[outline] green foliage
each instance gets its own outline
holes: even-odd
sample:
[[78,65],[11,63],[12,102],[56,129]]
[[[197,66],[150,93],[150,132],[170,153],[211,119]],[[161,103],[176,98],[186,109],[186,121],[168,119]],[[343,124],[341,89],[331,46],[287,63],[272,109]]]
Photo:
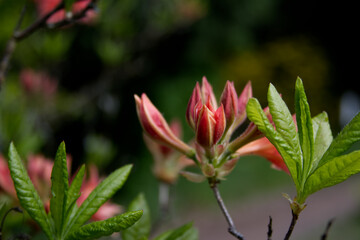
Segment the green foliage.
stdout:
[[30,179],[13,143],[11,143],[9,151],[9,167],[20,204],[39,225],[50,240],[77,239],[90,239],[110,235],[111,233],[126,229],[140,219],[143,211],[135,211],[126,213],[103,221],[95,222],[83,226],[97,210],[121,188],[127,179],[132,167],[130,164],[118,169],[111,174],[97,186],[78,209],[76,201],[79,196],[82,180],[84,176],[84,166],[82,166],[76,175],[70,187],[69,186],[65,145],[63,141],[57,151],[51,176],[51,184],[52,197],[50,201],[50,214],[46,214],[44,206]]
[[150,211],[144,196],[143,194],[139,194],[131,203],[129,206],[128,211],[144,210],[143,211],[143,217],[131,227],[121,232],[122,238],[124,240],[136,240],[147,239],[149,236],[151,228],[151,224]]
[[115,232],[119,232],[119,231],[127,229],[140,219],[144,211],[136,211],[124,213],[124,214],[113,217],[106,220],[96,222],[88,224],[83,226],[71,233],[71,234],[66,240],[94,239],[103,236],[107,236]]
[[178,228],[171,230],[168,231],[155,238],[154,240],[197,240],[198,238],[198,233],[196,229],[194,227],[193,229],[192,223],[188,223]]
[[295,108],[298,132],[297,132],[289,110],[274,86],[270,84],[268,92],[268,97],[269,107],[275,127],[275,130],[263,111],[257,99],[253,98],[249,100],[247,107],[247,112],[249,119],[255,123],[258,127],[273,144],[277,149],[283,158],[289,170],[295,184],[297,191],[297,202],[302,205],[308,196],[313,193],[326,187],[332,186],[345,180],[352,175],[360,172],[360,151],[356,151],[343,155],[354,143],[360,140],[360,114],[357,115],[340,133],[333,141],[333,139],[327,115],[325,112],[311,118],[310,108],[308,104],[302,81],[299,77],[296,82],[295,91]]
[[[144,194],[139,194],[130,204],[128,210],[129,211],[143,210],[143,217],[137,222],[132,226],[125,230],[121,232],[122,240],[145,240],[149,239],[149,235],[151,230],[151,218],[149,208],[146,200]],[[154,240],[198,240],[198,231],[194,228],[192,223],[188,223],[178,228],[166,231],[153,239]]]
[[46,214],[44,206],[28,175],[26,170],[21,160],[13,143],[11,143],[9,150],[9,167],[11,176],[13,180],[17,195],[21,205],[28,213],[40,226],[49,239],[52,240],[54,239],[54,233],[55,231],[51,222],[50,217]]

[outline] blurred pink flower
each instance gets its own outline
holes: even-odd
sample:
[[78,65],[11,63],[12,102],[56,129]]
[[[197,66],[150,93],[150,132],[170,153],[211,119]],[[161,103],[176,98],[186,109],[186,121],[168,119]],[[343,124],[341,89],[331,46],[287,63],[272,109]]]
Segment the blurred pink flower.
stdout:
[[[90,165],[89,169],[89,173],[87,179],[84,180],[81,189],[81,194],[76,203],[80,206],[90,194],[102,180],[103,179],[99,177],[98,171],[95,165]],[[91,219],[94,221],[104,220],[113,216],[120,213],[121,212],[121,208],[119,205],[112,203],[108,201],[99,208],[97,212],[93,215]]]
[[[44,205],[46,211],[48,212],[50,208],[51,184],[51,174],[53,166],[53,161],[40,155],[31,155],[28,157],[27,168],[28,174]],[[0,190],[17,201],[17,197],[6,159],[0,155]],[[89,171],[89,178],[84,181],[81,190],[81,194],[77,202],[79,206],[84,201],[100,182],[101,180],[98,175],[98,172],[96,167],[92,165]],[[121,209],[119,205],[114,204],[110,202],[107,202],[99,208],[97,212],[92,216],[91,220],[95,221],[104,220],[117,214],[120,213]],[[67,161],[69,172],[72,160],[68,154]]]
[[259,139],[251,142],[242,147],[236,151],[236,155],[240,156],[251,155],[257,155],[261,156],[265,158],[272,163],[272,167],[279,170],[282,170],[289,174],[289,171],[283,159],[277,150],[273,145],[266,137],[263,137]]
[[[187,166],[195,164],[194,162],[182,155],[178,152],[173,149],[166,146],[158,143],[148,136],[149,135],[144,134],[144,140],[146,145],[153,156],[154,162],[153,172],[156,178],[161,181],[167,183],[171,184],[175,182],[177,178],[180,171]],[[180,138],[182,134],[182,130],[180,122],[175,120],[170,123],[170,128],[174,134],[176,136]]]
[[31,69],[25,69],[21,71],[20,76],[20,80],[22,85],[26,92],[33,94],[41,94],[44,96],[48,97],[52,96],[56,93],[57,89],[57,80],[47,75],[46,73],[42,72],[37,72]]
[[[34,0],[35,3],[37,7],[40,17],[41,17],[47,14],[57,7],[61,2],[61,0]],[[53,14],[47,21],[48,24],[51,24],[64,20],[66,16],[66,13],[64,9],[62,9]],[[72,9],[72,13],[75,14],[80,12],[92,1],[90,0],[78,0],[73,4]],[[96,17],[96,12],[93,10],[88,10],[85,17],[84,18],[80,20],[80,22],[88,24],[94,21]]]
[[16,195],[16,193],[13,182],[10,175],[10,171],[8,167],[7,161],[1,154],[0,156],[0,192],[4,193],[12,197],[13,198],[17,198]]

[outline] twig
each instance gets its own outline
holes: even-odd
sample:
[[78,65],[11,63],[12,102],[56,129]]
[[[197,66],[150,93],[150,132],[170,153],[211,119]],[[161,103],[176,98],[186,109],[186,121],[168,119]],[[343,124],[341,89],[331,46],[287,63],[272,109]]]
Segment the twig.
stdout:
[[0,88],[5,78],[5,74],[9,63],[9,61],[16,47],[16,43],[24,39],[32,34],[41,28],[49,28],[54,29],[64,27],[86,16],[87,11],[95,8],[95,4],[98,0],[92,0],[86,7],[79,12],[70,17],[51,25],[47,25],[47,20],[54,14],[65,7],[64,1],[57,5],[54,9],[37,20],[29,26],[23,30],[19,30],[21,23],[25,13],[25,7],[24,7],[17,24],[13,33],[7,44],[3,57],[0,64]]
[[218,188],[217,186],[218,182],[209,180],[210,186],[213,191],[214,195],[221,210],[223,214],[224,215],[229,227],[228,228],[228,232],[235,237],[240,240],[244,240],[244,238],[242,234],[236,230],[236,228],[232,219],[223,201]]
[[11,209],[7,210],[3,217],[1,221],[0,228],[0,240],[2,240],[2,232],[5,221],[5,220],[7,216],[11,211],[15,211],[20,213],[24,213],[23,212],[19,207],[12,207],[14,208],[9,208]]
[[292,211],[292,220],[289,227],[288,231],[284,239],[285,240],[291,239],[290,238],[290,237],[292,233],[296,223],[298,219],[298,214],[294,213],[294,211]]
[[331,219],[327,224],[327,226],[325,230],[325,231],[321,237],[321,240],[326,240],[331,226],[332,226],[334,219]]
[[43,27],[46,27],[46,21],[54,14],[65,7],[64,6],[63,0],[61,3],[57,5],[54,9],[37,20],[25,29],[21,31],[15,31],[13,35],[13,38],[17,41],[19,41],[29,36],[33,33],[39,29]]
[[[5,78],[5,74],[11,57],[16,46],[16,40],[13,35],[9,40],[6,46],[6,48],[2,59],[0,63],[0,88]],[[14,32],[18,31],[19,27],[20,28],[26,11],[27,5],[25,4],[22,9],[20,16],[16,25],[14,29]]]
[[90,10],[95,9],[96,1],[98,0],[93,0],[89,2],[89,3],[86,7],[79,12],[75,14],[69,18],[66,18],[61,21],[54,23],[56,24],[48,25],[49,28],[54,29],[61,28],[73,23],[78,20],[81,19],[86,16],[87,12]]
[[268,236],[267,240],[271,240],[273,230],[272,229],[272,218],[273,217],[269,216],[269,220],[268,227],[267,238]]
[[159,185],[159,202],[161,214],[160,219],[164,219],[168,217],[170,201],[170,185],[166,183],[162,182],[160,182]]

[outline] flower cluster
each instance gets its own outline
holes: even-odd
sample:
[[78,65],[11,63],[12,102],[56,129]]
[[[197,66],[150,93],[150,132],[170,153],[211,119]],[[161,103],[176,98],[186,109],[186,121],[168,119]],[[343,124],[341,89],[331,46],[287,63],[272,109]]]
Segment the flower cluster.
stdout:
[[[216,179],[221,179],[231,172],[240,156],[255,154],[267,158],[277,168],[289,172],[281,157],[273,145],[264,137],[253,123],[250,123],[244,132],[236,137],[233,136],[236,129],[246,121],[246,105],[248,101],[252,96],[252,91],[251,82],[247,83],[239,97],[236,91],[233,82],[227,81],[218,105],[211,85],[204,76],[201,84],[196,83],[195,87],[189,100],[186,112],[186,119],[190,127],[194,130],[195,136],[191,144],[184,143],[171,128],[157,108],[152,103],[144,92],[140,97],[135,95],[138,116],[146,136],[147,145],[149,145],[149,141],[169,147],[183,154],[188,158],[192,159],[200,168],[203,174],[202,178],[192,173],[183,172],[182,174],[189,179],[195,181],[203,180],[207,178]],[[264,111],[267,117],[271,120],[270,114],[267,108]]]
[[[51,174],[53,166],[53,161],[40,155],[30,155],[27,160],[27,170],[30,178],[35,188],[38,192],[40,197],[44,204],[45,210],[48,212],[50,208],[50,202],[49,197],[51,193]],[[10,196],[13,200],[17,201],[17,197],[15,189],[6,160],[3,156],[0,155],[0,193]],[[89,175],[84,181],[81,188],[81,194],[77,201],[79,207],[82,203],[101,181],[96,167],[92,165],[89,169]],[[104,220],[120,213],[121,209],[119,205],[109,202],[105,202],[91,218],[93,221]],[[68,169],[70,170],[71,164],[71,157],[67,156]]]

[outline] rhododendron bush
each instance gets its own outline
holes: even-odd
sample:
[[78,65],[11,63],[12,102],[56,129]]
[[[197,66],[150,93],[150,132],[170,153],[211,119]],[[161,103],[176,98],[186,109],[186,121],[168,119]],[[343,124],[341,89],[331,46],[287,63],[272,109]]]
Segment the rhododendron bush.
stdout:
[[[212,75],[191,79],[192,89],[183,90],[190,95],[180,99],[164,91],[148,91],[159,86],[150,82],[144,87],[136,81],[138,72],[150,72],[152,59],[143,65],[145,56],[138,57],[140,51],[148,52],[157,42],[161,46],[174,29],[185,29],[205,15],[207,4],[202,1],[155,2],[152,11],[143,10],[150,5],[126,2],[120,13],[112,11],[110,3],[94,0],[34,0],[26,2],[5,45],[0,68],[0,238],[66,240],[97,239],[146,240],[196,240],[204,236],[197,228],[199,222],[183,220],[184,215],[173,210],[178,198],[187,209],[205,209],[199,219],[208,220],[207,212],[214,211],[218,213],[210,232],[221,232],[224,239],[248,239],[246,228],[233,220],[241,218],[247,221],[246,213],[233,208],[220,186],[228,183],[231,192],[242,192],[241,185],[260,195],[260,201],[270,205],[263,192],[272,192],[283,197],[283,203],[288,205],[288,222],[284,228],[270,217],[267,226],[256,225],[256,231],[263,233],[263,239],[273,239],[273,233],[280,228],[287,230],[282,235],[282,239],[292,239],[298,222],[308,206],[318,207],[308,199],[318,192],[343,182],[360,171],[360,153],[356,145],[360,140],[360,113],[355,114],[338,134],[334,134],[326,111],[311,112],[312,100],[304,90],[312,88],[299,77],[287,83],[292,91],[279,92],[275,78],[259,86],[256,80],[240,83],[229,80],[216,80]],[[264,166],[265,172],[275,172],[282,175],[292,188],[281,191],[268,188],[259,168],[244,168],[247,159],[256,159]],[[210,192],[214,198],[203,197],[204,204],[193,204],[196,194],[176,196],[173,191],[180,183]],[[121,101],[111,94],[112,87],[120,89],[127,74],[133,85],[139,85],[121,93],[125,96]],[[103,15],[100,5],[114,16],[123,15],[120,30],[109,30],[114,23]],[[186,102],[182,107],[176,104],[169,109],[177,115],[170,120],[157,96],[160,92],[170,104]],[[69,66],[66,59],[56,62],[51,60],[61,58],[83,44],[83,59],[74,53]],[[134,146],[138,149],[144,146],[147,152],[134,158],[124,150]],[[96,64],[87,65],[87,51],[96,47]],[[30,43],[43,34],[54,39],[39,43],[43,48]],[[327,239],[333,220],[329,219],[319,239]],[[78,80],[89,79],[89,85],[78,91]],[[247,173],[238,182],[233,179],[243,167]],[[80,68],[80,75],[66,73],[67,68]],[[92,40],[76,37],[91,30]],[[257,179],[264,186],[257,189],[249,176]],[[109,139],[99,133],[105,128],[113,138]],[[103,64],[106,71],[99,73],[94,66]],[[258,95],[255,86],[266,92],[266,96]],[[121,115],[115,114],[121,106],[127,111]],[[32,54],[35,64],[24,60]],[[80,149],[73,148],[75,141],[84,148]],[[116,75],[122,75],[117,83],[113,83]],[[75,122],[74,127],[69,130],[66,125]],[[117,128],[106,124],[114,120]],[[207,202],[213,203],[211,210],[207,209]],[[67,84],[71,85],[73,91],[66,91]],[[100,79],[95,83],[91,82],[92,77]],[[113,139],[121,139],[121,144],[115,143]],[[260,98],[266,98],[266,104],[261,103]],[[140,140],[133,136],[141,132]],[[125,124],[127,119],[135,125]],[[101,33],[93,31],[97,26]],[[287,101],[293,96],[293,104]],[[89,132],[83,132],[83,124]],[[137,20],[125,22],[132,17]]]

